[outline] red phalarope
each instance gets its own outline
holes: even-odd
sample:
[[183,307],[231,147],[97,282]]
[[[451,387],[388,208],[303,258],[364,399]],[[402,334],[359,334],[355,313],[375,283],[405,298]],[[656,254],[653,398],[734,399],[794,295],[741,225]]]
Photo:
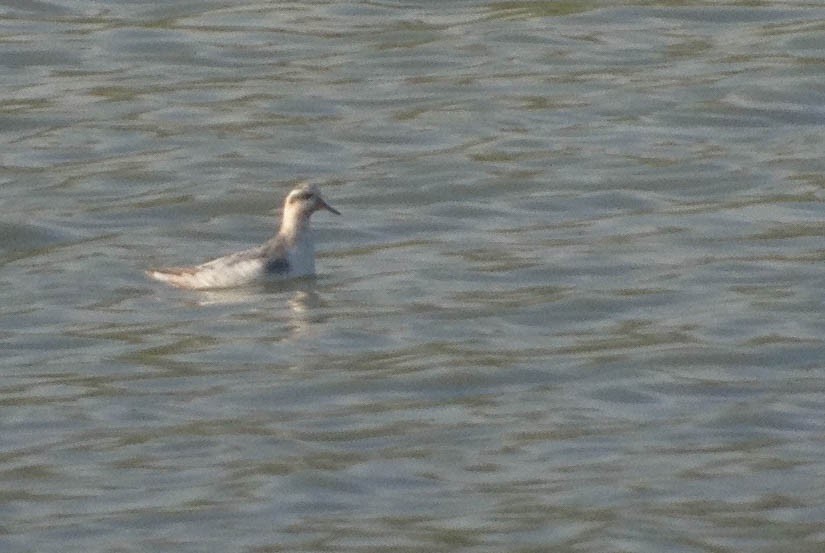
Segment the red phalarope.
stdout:
[[324,209],[340,216],[338,211],[326,203],[316,186],[304,183],[290,192],[285,199],[281,224],[277,234],[261,246],[225,256],[196,266],[153,269],[147,271],[148,276],[178,287],[199,290],[234,287],[269,278],[291,278],[314,275],[315,271],[314,252],[314,242],[310,225],[310,216],[316,211]]

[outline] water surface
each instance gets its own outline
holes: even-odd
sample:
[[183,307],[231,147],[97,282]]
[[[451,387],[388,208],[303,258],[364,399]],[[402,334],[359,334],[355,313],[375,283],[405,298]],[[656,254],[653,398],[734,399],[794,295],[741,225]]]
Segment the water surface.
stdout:
[[[825,142],[822,75],[825,11],[812,2],[480,2],[107,2],[5,2],[0,9],[0,237],[0,550],[13,552],[300,551],[818,552],[823,540],[825,425],[822,210]],[[260,243],[275,229],[281,198],[300,178],[316,182],[343,216],[316,215],[319,276],[308,280],[209,293],[174,290],[144,279],[146,267],[197,262]]]

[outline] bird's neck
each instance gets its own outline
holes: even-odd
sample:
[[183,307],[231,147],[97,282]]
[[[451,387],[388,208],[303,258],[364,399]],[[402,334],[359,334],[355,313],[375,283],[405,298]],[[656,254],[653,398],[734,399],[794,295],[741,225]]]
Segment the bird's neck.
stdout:
[[293,242],[299,240],[304,233],[309,230],[309,218],[296,213],[285,213],[281,222],[279,233],[281,235]]

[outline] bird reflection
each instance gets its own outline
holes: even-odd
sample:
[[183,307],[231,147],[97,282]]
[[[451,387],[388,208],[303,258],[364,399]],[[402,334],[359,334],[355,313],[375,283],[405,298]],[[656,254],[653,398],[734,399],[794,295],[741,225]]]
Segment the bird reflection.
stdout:
[[[311,326],[322,319],[318,308],[322,306],[322,301],[316,290],[315,279],[301,279],[284,283],[269,283],[265,285],[252,287],[198,292],[197,306],[232,305],[246,305],[265,308],[256,310],[254,317],[288,324],[290,337],[297,337],[308,332]],[[273,309],[273,298],[283,298],[286,297],[286,309],[277,308]]]

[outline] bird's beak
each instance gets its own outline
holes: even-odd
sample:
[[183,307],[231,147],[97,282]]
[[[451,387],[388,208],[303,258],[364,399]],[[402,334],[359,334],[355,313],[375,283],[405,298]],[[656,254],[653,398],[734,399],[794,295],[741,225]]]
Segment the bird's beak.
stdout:
[[325,209],[330,212],[337,215],[340,215],[340,212],[326,203],[323,199],[319,198],[318,199],[318,209]]

